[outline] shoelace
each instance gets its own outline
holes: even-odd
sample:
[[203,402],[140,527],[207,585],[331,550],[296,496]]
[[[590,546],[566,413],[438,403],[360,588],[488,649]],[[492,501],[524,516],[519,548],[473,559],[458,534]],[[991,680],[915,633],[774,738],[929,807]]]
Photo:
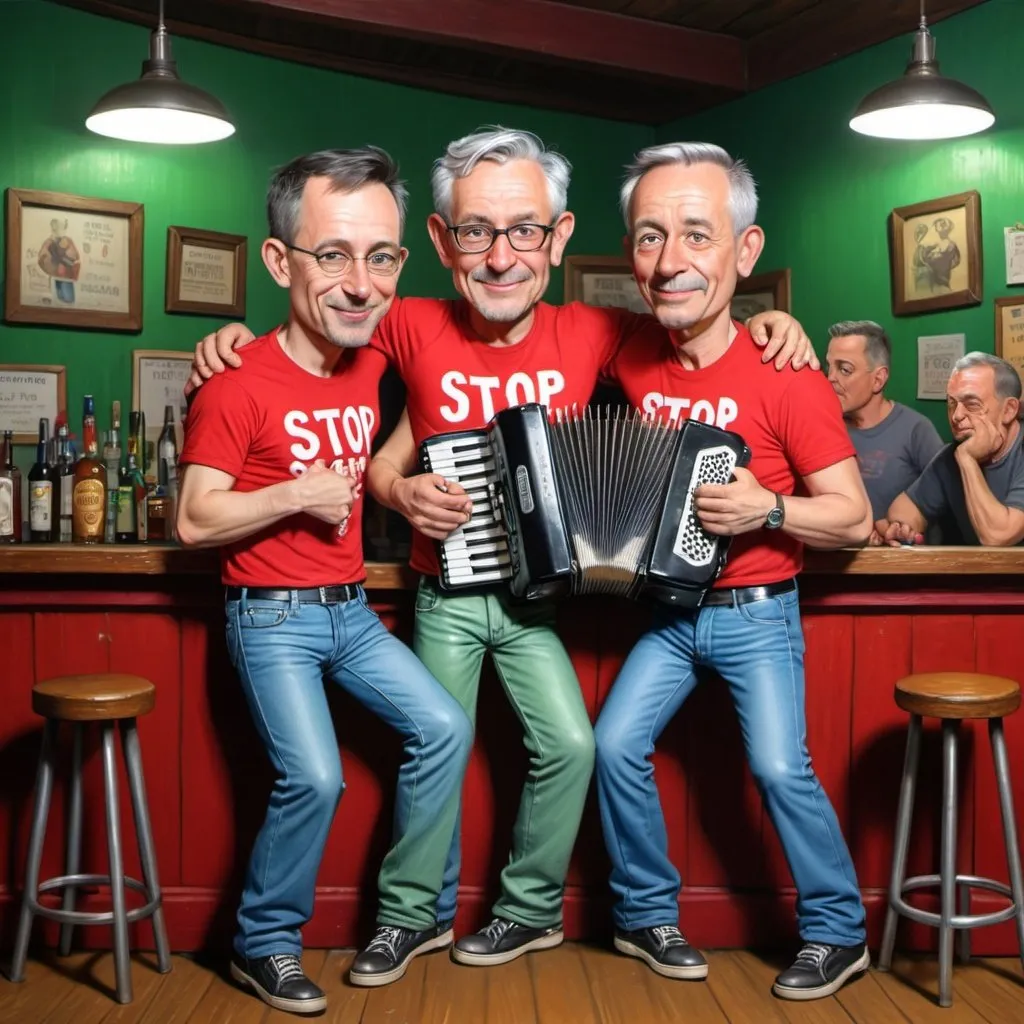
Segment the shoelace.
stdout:
[[658,942],[661,949],[664,950],[671,947],[686,944],[685,938],[676,926],[656,926],[651,929],[653,935]]
[[831,951],[829,946],[816,943],[806,943],[797,955],[795,964],[807,965],[816,969],[820,969]]
[[279,982],[283,983],[296,978],[304,978],[300,960],[294,955],[284,954],[270,956],[270,962],[275,971]]
[[514,927],[515,923],[503,918],[494,918],[482,931],[495,946],[502,940],[506,933]]
[[397,962],[398,957],[397,950],[403,939],[406,930],[393,926],[384,926],[379,928],[367,947],[366,952],[385,952],[391,960]]

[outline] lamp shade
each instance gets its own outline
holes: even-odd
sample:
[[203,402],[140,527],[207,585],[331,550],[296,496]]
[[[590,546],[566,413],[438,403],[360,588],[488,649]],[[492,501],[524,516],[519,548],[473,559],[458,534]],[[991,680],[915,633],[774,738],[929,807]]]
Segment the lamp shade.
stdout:
[[86,127],[97,134],[132,141],[165,144],[191,144],[217,141],[234,134],[235,128],[223,104],[204,91],[180,80],[172,57],[169,38],[161,20],[160,26],[151,34],[149,59],[143,63],[142,76],[138,80],[112,89],[99,100],[86,119]]
[[852,129],[862,134],[891,139],[938,139],[960,137],[983,131],[994,123],[995,117],[991,107],[980,93],[959,81],[941,76],[935,56],[935,44],[925,24],[916,33],[913,57],[903,77],[871,92],[859,105],[849,125]]

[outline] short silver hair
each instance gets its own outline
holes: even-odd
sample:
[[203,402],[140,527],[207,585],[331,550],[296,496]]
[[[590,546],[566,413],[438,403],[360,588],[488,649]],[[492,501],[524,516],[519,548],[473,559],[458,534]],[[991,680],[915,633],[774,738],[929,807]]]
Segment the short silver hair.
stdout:
[[756,183],[744,160],[735,159],[724,149],[714,144],[699,142],[678,142],[648,147],[640,151],[625,169],[626,176],[620,191],[620,207],[627,231],[631,230],[630,205],[638,182],[649,170],[661,166],[676,164],[688,166],[703,163],[710,163],[722,167],[727,173],[730,186],[729,206],[735,234],[739,234],[755,223],[758,203]]
[[546,178],[548,195],[553,218],[560,216],[567,209],[567,195],[571,174],[571,164],[563,155],[547,147],[535,133],[494,125],[485,127],[450,143],[444,155],[434,162],[431,177],[434,211],[450,225],[454,182],[458,179],[468,176],[481,161],[489,161],[500,164],[515,160],[532,160],[540,165]]
[[872,370],[882,366],[889,368],[891,364],[891,342],[885,330],[878,323],[868,320],[859,321],[841,321],[829,327],[829,338],[860,336],[865,337],[865,355]]
[[1019,401],[1022,395],[1022,386],[1019,374],[1012,364],[1003,359],[992,354],[979,351],[972,351],[960,358],[954,365],[950,375],[977,366],[990,366],[993,370],[996,396],[1001,399],[1013,398]]

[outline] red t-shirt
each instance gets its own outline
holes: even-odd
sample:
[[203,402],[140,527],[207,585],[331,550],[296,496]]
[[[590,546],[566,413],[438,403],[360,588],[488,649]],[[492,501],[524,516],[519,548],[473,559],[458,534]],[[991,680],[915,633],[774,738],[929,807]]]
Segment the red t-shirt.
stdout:
[[[745,328],[736,323],[738,333],[724,355],[708,367],[688,371],[679,362],[667,331],[653,323],[620,349],[609,369],[633,405],[670,423],[691,417],[740,434],[753,454],[748,469],[770,491],[789,495],[802,488],[800,479],[856,455],[842,419],[839,401],[822,373],[787,368],[781,372],[761,361],[761,353]],[[715,587],[745,587],[778,582],[796,574],[802,566],[802,543],[781,531],[757,530],[733,538],[728,559]]]
[[[476,338],[469,324],[467,302],[409,298],[395,302],[372,340],[396,366],[406,386],[410,423],[416,444],[437,433],[484,428],[496,412],[520,404],[538,401],[552,409],[586,405],[602,372],[623,337],[648,320],[621,309],[592,307],[577,303],[556,307],[541,302],[535,309],[533,323],[525,339],[514,345],[495,348]],[[438,575],[435,541],[415,532],[410,565],[424,575]]]
[[353,478],[356,496],[350,517],[343,530],[306,513],[297,513],[221,549],[222,579],[225,584],[244,586],[312,587],[365,580],[361,532],[363,480],[379,420],[379,382],[387,363],[380,353],[365,347],[345,352],[332,377],[318,377],[301,368],[284,353],[275,330],[246,346],[241,368],[211,378],[196,393],[187,420],[181,463],[205,465],[235,477],[234,490],[250,492],[299,476],[318,459]]

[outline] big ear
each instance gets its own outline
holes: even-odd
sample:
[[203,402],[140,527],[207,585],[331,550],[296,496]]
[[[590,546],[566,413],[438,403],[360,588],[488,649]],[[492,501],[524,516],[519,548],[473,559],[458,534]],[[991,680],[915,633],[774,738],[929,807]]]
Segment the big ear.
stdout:
[[552,235],[550,254],[550,263],[554,268],[561,264],[565,249],[573,233],[575,224],[574,214],[566,210],[556,221]]
[[1005,400],[1001,416],[1002,422],[1007,426],[1020,417],[1020,400],[1016,398],[1010,397]]
[[878,366],[873,372],[872,391],[876,394],[883,392],[888,381],[890,372],[888,367],[884,366]]
[[746,278],[750,276],[758,259],[763,251],[765,238],[763,230],[758,225],[751,225],[738,237],[736,246],[737,258],[737,275],[741,278]]
[[453,265],[453,257],[449,249],[449,244],[454,244],[451,239],[451,234],[444,219],[435,213],[429,216],[427,223],[428,232],[443,266],[450,270]]
[[261,256],[265,265],[276,284],[283,288],[290,288],[291,282],[290,267],[288,261],[288,251],[284,243],[275,238],[267,238],[263,243],[261,249]]

